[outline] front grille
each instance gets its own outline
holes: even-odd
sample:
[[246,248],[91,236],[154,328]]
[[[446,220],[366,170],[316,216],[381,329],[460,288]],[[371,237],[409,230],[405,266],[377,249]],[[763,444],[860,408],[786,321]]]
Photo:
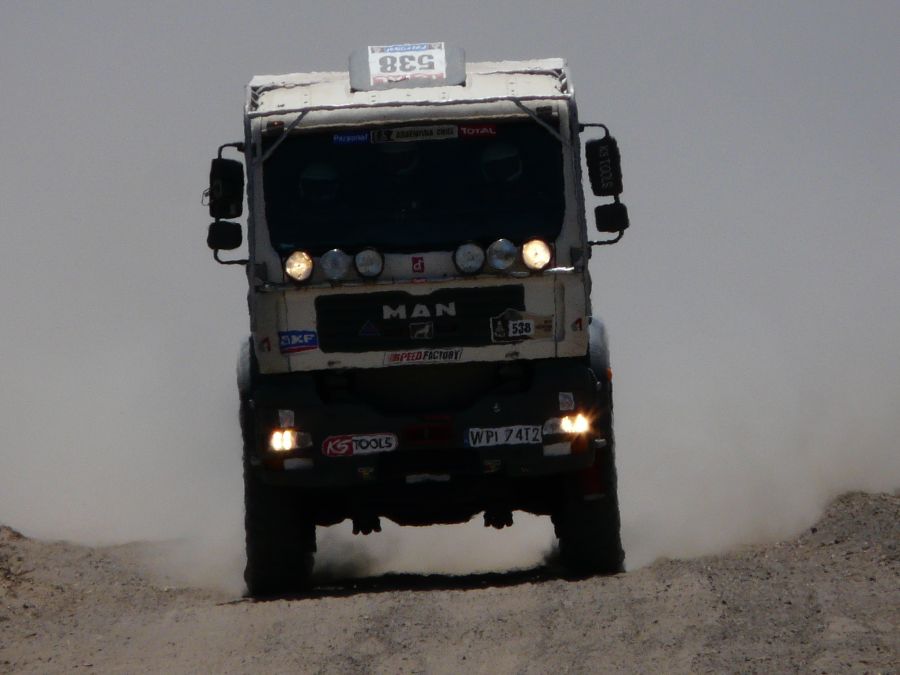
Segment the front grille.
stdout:
[[[319,397],[325,404],[362,404],[384,415],[428,413],[464,410],[489,395],[510,395],[527,391],[531,385],[533,374],[533,365],[525,360],[507,363],[468,363],[422,366],[411,368],[364,369],[344,371],[326,371],[317,373],[316,380]],[[428,440],[437,443],[441,440],[440,432],[441,420],[424,420],[428,423],[420,429],[411,429],[407,432],[417,437],[416,441]]]
[[492,320],[507,310],[524,311],[524,289],[520,284],[496,287],[455,289],[442,289],[427,295],[414,295],[400,291],[322,296],[315,299],[319,347],[322,352],[357,352],[405,349],[477,346],[492,344]]

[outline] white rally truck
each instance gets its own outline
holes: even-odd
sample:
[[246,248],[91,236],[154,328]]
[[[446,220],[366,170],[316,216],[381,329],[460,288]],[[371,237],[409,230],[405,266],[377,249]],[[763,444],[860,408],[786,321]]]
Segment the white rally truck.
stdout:
[[[570,73],[561,59],[467,63],[463,51],[441,42],[367,47],[353,53],[348,70],[254,77],[247,88],[243,141],[222,145],[210,171],[208,243],[219,262],[244,266],[249,286],[250,335],[240,362],[239,383],[246,507],[246,581],[251,595],[291,592],[309,584],[317,528],[352,519],[354,532],[379,531],[382,516],[406,526],[465,522],[482,512],[486,526],[507,527],[516,509],[553,518],[562,560],[572,574],[616,573],[623,569],[614,455],[611,377],[605,331],[591,307],[588,263],[593,246],[617,242],[628,225],[617,144],[604,125],[579,123]],[[583,154],[594,196],[594,225],[608,236],[602,242],[589,240],[582,175]],[[246,191],[248,259],[223,261],[219,251],[239,248]],[[229,149],[243,154],[243,161],[222,157]]]

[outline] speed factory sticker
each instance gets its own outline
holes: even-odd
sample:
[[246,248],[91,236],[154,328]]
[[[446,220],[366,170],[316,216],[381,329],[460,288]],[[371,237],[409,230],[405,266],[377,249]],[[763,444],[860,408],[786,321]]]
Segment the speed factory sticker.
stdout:
[[392,433],[375,433],[373,434],[351,435],[344,435],[330,436],[325,439],[322,446],[322,454],[329,457],[338,457],[373,454],[392,451],[398,447],[398,437]]
[[508,343],[534,339],[550,339],[553,334],[553,317],[531,314],[512,309],[507,309],[499,315],[491,318],[491,338],[494,343]]
[[504,445],[530,445],[542,443],[542,427],[537,425],[516,425],[512,426],[489,428],[471,428],[467,430],[466,443],[468,447],[486,447]]
[[407,351],[391,352],[386,353],[384,359],[384,365],[388,366],[434,364],[459,362],[462,357],[463,348],[447,348],[443,349],[420,349]]

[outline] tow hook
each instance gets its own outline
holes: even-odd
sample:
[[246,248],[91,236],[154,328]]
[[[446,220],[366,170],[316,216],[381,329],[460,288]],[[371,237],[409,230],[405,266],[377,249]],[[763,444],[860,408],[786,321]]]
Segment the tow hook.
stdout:
[[353,517],[352,522],[354,535],[359,534],[367,535],[373,532],[381,532],[380,517],[373,515],[361,515]]
[[493,527],[497,529],[501,529],[505,527],[513,525],[513,518],[511,510],[496,510],[493,509],[484,511],[484,527]]

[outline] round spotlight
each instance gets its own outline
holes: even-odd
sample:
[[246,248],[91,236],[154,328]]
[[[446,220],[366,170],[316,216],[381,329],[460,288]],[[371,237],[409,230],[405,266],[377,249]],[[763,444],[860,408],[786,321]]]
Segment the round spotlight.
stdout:
[[296,281],[306,281],[310,276],[313,269],[313,260],[307,252],[298,250],[290,254],[285,262],[285,273],[290,277]]
[[481,270],[485,261],[485,254],[483,249],[478,245],[474,243],[465,243],[458,247],[454,253],[453,258],[455,264],[458,269],[465,274],[474,274]]
[[501,238],[490,245],[487,251],[487,257],[489,265],[493,268],[500,271],[505,270],[514,264],[518,251],[517,247],[507,239]]
[[355,255],[354,262],[357,272],[362,276],[368,278],[372,278],[376,277],[382,273],[384,266],[384,259],[381,253],[373,249],[364,249]]
[[320,259],[320,266],[325,277],[331,281],[336,281],[346,277],[350,269],[351,263],[351,257],[339,249],[332,249],[323,254]]
[[542,270],[548,265],[551,259],[551,251],[549,246],[544,242],[538,239],[534,239],[525,243],[522,248],[522,255],[525,265],[532,270]]

